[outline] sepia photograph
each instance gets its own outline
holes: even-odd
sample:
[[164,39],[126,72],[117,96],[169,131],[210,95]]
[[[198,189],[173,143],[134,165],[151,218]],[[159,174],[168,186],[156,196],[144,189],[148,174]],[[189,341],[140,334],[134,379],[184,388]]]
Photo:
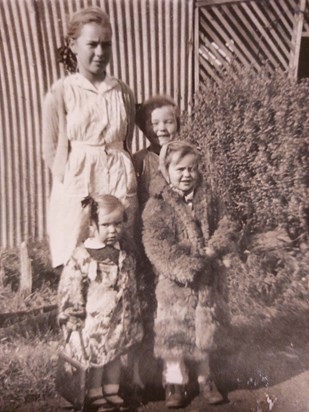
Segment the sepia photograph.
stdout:
[[0,0],[0,412],[182,412],[309,412],[309,0]]

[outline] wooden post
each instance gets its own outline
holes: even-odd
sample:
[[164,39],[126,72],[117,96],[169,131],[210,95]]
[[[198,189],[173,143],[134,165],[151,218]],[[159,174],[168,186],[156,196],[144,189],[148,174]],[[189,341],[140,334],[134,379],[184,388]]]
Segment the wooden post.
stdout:
[[32,289],[32,276],[31,259],[29,258],[28,247],[26,242],[22,242],[20,248],[20,282],[19,291],[24,294],[27,295],[31,293]]
[[289,70],[290,77],[297,79],[298,71],[299,59],[301,42],[303,27],[304,19],[304,15],[306,4],[306,0],[300,0],[299,8],[295,11],[294,18],[294,24],[291,43],[290,59]]
[[3,263],[1,258],[0,260],[0,283],[3,287],[4,283],[5,272],[4,268]]

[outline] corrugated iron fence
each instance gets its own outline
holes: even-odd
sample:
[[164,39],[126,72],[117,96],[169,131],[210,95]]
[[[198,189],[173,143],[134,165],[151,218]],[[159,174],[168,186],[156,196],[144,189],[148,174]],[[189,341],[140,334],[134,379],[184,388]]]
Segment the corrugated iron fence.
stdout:
[[[0,247],[10,247],[19,244],[22,240],[31,238],[40,239],[45,235],[45,219],[50,186],[49,174],[41,160],[41,107],[43,95],[54,81],[63,74],[62,69],[57,62],[56,51],[61,44],[67,25],[67,17],[80,8],[93,5],[102,7],[110,16],[113,27],[113,59],[109,70],[116,76],[128,83],[134,91],[138,102],[156,93],[164,93],[172,95],[182,109],[186,108],[193,93],[193,19],[194,0],[188,0],[0,0],[0,95],[1,99],[0,116],[0,226]],[[143,140],[136,138],[136,149],[143,145]]]
[[291,74],[297,75],[300,41],[302,33],[306,0],[196,0],[199,26],[196,53],[196,67],[198,67],[198,74],[196,81],[202,81],[209,76],[219,82],[221,70],[227,68],[232,61],[245,66],[253,65],[258,69],[266,60],[271,67],[290,70]]

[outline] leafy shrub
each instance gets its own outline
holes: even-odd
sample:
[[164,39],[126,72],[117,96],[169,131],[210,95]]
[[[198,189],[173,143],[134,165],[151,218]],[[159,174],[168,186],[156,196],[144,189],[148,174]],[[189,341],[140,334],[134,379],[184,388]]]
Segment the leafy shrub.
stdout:
[[205,160],[202,170],[204,177],[221,197],[226,209],[242,229],[236,252],[224,257],[229,263],[225,278],[229,312],[232,324],[249,324],[254,320],[263,322],[273,319],[284,309],[285,313],[306,310],[308,306],[309,255],[308,251],[309,213],[309,81],[294,82],[283,72],[270,70],[266,66],[258,73],[252,68],[242,68],[232,67],[230,71],[222,74],[222,83],[216,84],[210,80],[202,84],[191,114],[185,118],[181,131],[181,137],[192,142],[200,148]]
[[207,177],[211,176],[211,183],[220,193],[229,212],[251,231],[268,230],[284,224],[292,237],[307,236],[309,227],[309,117],[308,113],[309,101],[309,81],[303,81],[296,83],[288,78],[286,73],[269,71],[266,67],[258,73],[252,68],[244,68],[231,70],[222,76],[222,82],[218,85],[209,80],[202,84],[193,112],[182,129],[182,135],[200,147],[208,162],[204,172]]

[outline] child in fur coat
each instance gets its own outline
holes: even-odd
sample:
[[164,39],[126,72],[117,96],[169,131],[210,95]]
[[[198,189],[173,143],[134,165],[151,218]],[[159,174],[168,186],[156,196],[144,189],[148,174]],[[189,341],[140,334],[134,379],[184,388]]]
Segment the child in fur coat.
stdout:
[[[137,191],[140,209],[142,212],[149,197],[150,182],[155,177],[159,167],[159,156],[162,145],[174,139],[179,129],[180,121],[178,108],[173,100],[169,96],[163,95],[156,95],[151,97],[138,106],[136,112],[136,124],[150,143],[148,147],[137,152],[133,156],[133,162],[137,176],[138,187]],[[153,356],[153,320],[156,304],[154,293],[154,283],[155,277],[150,263],[145,255],[141,239],[142,223],[138,216],[136,224],[136,239],[141,253],[143,266],[141,272],[139,287],[141,300],[144,325],[144,339],[143,343],[136,354],[136,364],[141,374],[141,381],[138,386],[142,387],[147,384],[156,384],[160,378],[159,367],[159,363]],[[141,392],[137,386],[137,392]]]
[[[125,402],[119,395],[119,386],[121,362],[120,357],[131,349],[142,340],[143,334],[141,316],[136,281],[136,255],[131,241],[124,235],[124,226],[126,219],[125,209],[120,200],[111,195],[102,195],[94,199],[89,196],[83,200],[84,207],[89,205],[95,237],[89,238],[75,249],[71,258],[65,266],[61,276],[58,292],[59,304],[59,319],[69,335],[68,344],[68,349],[77,360],[83,361],[86,356],[91,366],[89,377],[90,387],[86,404],[89,409],[94,409],[100,412],[125,409]],[[72,330],[81,329],[81,340],[78,332]]]
[[194,147],[183,141],[172,141],[162,147],[160,155],[160,172],[152,182],[151,194],[143,213],[143,241],[146,253],[154,268],[157,278],[156,291],[157,309],[154,326],[155,340],[154,348],[155,356],[163,360],[163,383],[166,388],[166,406],[170,408],[183,407],[186,401],[186,386],[188,382],[187,361],[194,361],[197,365],[198,381],[208,403],[218,403],[222,401],[222,397],[215,387],[210,391],[208,354],[214,347],[214,337],[217,326],[214,286],[216,280],[212,266],[212,262],[224,249],[228,248],[228,236],[224,219],[218,222],[216,218],[216,213],[210,191],[202,182],[198,169],[199,155]]

